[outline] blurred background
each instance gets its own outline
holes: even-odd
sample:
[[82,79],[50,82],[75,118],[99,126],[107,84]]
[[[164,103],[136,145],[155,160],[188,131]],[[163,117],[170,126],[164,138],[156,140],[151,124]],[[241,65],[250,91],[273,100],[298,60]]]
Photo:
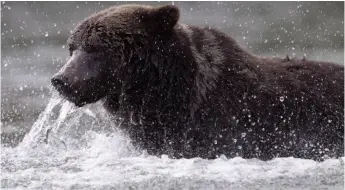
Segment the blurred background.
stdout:
[[173,4],[181,8],[180,22],[201,26],[207,25],[218,29],[230,35],[238,41],[240,45],[252,53],[265,56],[276,56],[283,57],[288,54],[301,59],[304,55],[309,59],[328,61],[344,64],[344,2],[1,2],[1,143],[6,146],[16,146],[28,131],[46,104],[50,97],[49,93],[50,77],[64,64],[68,57],[68,51],[65,45],[70,31],[81,21],[90,14],[113,5],[118,5],[128,3],[133,3],[154,5]]

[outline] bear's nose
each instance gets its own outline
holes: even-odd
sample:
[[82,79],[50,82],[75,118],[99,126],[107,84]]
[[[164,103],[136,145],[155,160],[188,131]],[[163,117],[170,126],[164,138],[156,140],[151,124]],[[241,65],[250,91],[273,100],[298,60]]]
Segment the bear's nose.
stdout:
[[54,87],[59,89],[64,88],[68,86],[68,79],[66,77],[60,76],[56,76],[52,78],[51,81],[51,82]]

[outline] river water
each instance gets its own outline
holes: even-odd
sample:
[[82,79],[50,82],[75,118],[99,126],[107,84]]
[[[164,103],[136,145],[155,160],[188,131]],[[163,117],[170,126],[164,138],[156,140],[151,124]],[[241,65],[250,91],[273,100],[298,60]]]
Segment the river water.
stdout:
[[102,107],[101,102],[84,108],[76,108],[70,103],[63,100],[53,93],[52,97],[44,111],[20,144],[15,148],[2,148],[1,160],[2,174],[1,184],[2,188],[36,189],[340,189],[344,189],[344,158],[327,160],[322,162],[292,158],[277,158],[266,162],[255,159],[246,160],[238,157],[229,159],[224,156],[214,160],[208,160],[199,158],[187,159],[171,159],[164,155],[160,157],[147,155],[144,151],[134,148],[127,137],[116,129],[119,123],[113,123],[114,119],[109,116]]
[[[344,189],[344,159],[331,159],[321,162],[292,158],[277,158],[266,162],[255,159],[229,158],[223,157],[213,160],[207,160],[198,158],[188,159],[171,159],[165,156],[159,157],[147,155],[144,150],[138,150],[132,146],[129,139],[117,129],[120,123],[114,123],[114,119],[105,112],[100,102],[83,108],[76,108],[56,95],[49,85],[50,78],[65,62],[68,56],[65,44],[68,35],[78,22],[88,15],[111,5],[123,3],[116,2],[1,2],[1,9],[1,166],[1,189],[8,189]],[[181,10],[181,22],[197,25],[211,25],[231,35],[247,50],[258,55],[283,57],[287,54],[301,58],[304,54],[309,59],[328,61],[344,64],[344,3],[291,2],[174,2]],[[157,2],[148,2],[147,4],[157,4]]]

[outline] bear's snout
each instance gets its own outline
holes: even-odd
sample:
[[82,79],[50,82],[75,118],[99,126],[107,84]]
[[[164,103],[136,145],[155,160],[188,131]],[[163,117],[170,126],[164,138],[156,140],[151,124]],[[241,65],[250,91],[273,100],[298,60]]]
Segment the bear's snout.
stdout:
[[70,87],[70,85],[68,81],[68,78],[64,76],[60,75],[56,75],[58,76],[54,76],[51,80],[51,82],[55,89],[57,89],[60,93],[63,92],[61,93],[66,93],[66,91],[69,91]]

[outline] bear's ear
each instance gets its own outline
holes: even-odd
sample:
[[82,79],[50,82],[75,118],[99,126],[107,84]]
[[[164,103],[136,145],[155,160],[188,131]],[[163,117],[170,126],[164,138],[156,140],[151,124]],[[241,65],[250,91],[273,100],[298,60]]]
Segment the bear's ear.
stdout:
[[157,29],[165,31],[171,30],[177,23],[179,19],[180,15],[180,11],[179,11],[178,7],[171,5],[166,5],[164,6],[156,7],[151,10],[150,15],[154,22]]

